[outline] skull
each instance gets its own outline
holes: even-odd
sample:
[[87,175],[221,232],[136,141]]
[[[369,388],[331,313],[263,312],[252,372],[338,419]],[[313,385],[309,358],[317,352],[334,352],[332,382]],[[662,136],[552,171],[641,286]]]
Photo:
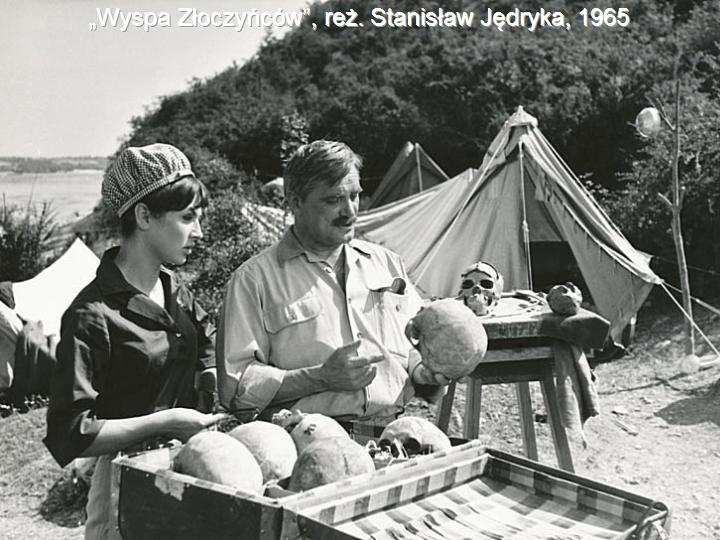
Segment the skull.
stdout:
[[461,274],[462,280],[459,296],[467,306],[478,316],[487,315],[491,313],[496,306],[501,296],[504,286],[504,279],[494,266],[489,263],[480,261],[469,267]]
[[577,313],[583,299],[581,291],[571,282],[567,282],[564,284],[556,285],[551,288],[546,299],[550,308],[556,313],[562,315],[573,315]]
[[448,437],[436,426],[426,418],[411,416],[405,416],[397,419],[386,426],[382,433],[378,444],[382,448],[389,448],[394,457],[398,451],[403,451],[409,456],[442,451],[450,449],[451,443]]

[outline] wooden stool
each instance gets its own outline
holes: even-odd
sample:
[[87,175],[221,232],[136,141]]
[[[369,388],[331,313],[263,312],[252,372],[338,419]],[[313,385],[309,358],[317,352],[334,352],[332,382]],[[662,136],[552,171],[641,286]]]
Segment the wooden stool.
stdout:
[[[554,378],[554,358],[551,339],[543,337],[530,338],[491,340],[485,358],[468,378],[465,414],[464,419],[464,436],[468,439],[479,437],[479,428],[482,385],[495,384],[516,383],[516,393],[518,401],[520,422],[525,452],[528,458],[537,461],[538,457],[532,406],[529,388],[529,381],[536,381],[540,383],[559,467],[570,472],[574,472],[571,453],[565,429],[562,425],[557,391]],[[448,390],[441,403],[437,425],[447,434],[456,386],[455,380],[449,385]]]

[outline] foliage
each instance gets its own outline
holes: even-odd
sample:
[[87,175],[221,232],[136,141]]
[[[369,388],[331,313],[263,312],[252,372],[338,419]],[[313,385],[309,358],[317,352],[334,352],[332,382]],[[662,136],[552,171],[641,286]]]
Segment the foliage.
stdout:
[[296,150],[301,146],[309,142],[309,137],[307,132],[309,125],[303,116],[295,112],[290,115],[283,116],[282,121],[282,125],[283,137],[281,141],[280,152],[281,160],[284,166]]
[[[720,248],[716,240],[720,234],[720,67],[717,62],[720,50],[720,7],[716,6],[702,12],[696,11],[676,43],[679,56],[680,100],[680,120],[674,118],[675,84],[671,71],[648,91],[648,96],[661,105],[670,123],[680,125],[680,149],[679,174],[683,192],[682,222],[686,254],[690,265],[691,289],[707,293],[720,291],[720,281],[714,273],[702,272],[701,268],[713,270],[720,267]],[[623,189],[606,195],[605,201],[616,221],[637,247],[659,256],[663,262],[657,270],[671,283],[678,284],[676,260],[670,227],[671,211],[659,200],[658,193],[670,197],[671,175],[675,141],[673,131],[665,129],[653,139],[639,139],[640,147],[629,170],[621,176]]]
[[233,187],[212,193],[212,203],[208,208],[203,222],[204,240],[192,254],[188,263],[182,270],[199,302],[210,312],[211,316],[216,317],[223,300],[226,285],[232,272],[245,261],[272,243],[274,236],[266,234],[259,222],[252,219],[254,208],[244,213],[243,209],[251,203],[238,187]]
[[[576,170],[593,174],[601,184],[613,184],[615,172],[627,169],[629,152],[639,147],[627,125],[644,101],[644,93],[672,54],[673,13],[649,2],[629,2],[634,24],[624,29],[575,29],[571,32],[511,30],[502,32],[449,28],[420,30],[377,28],[367,24],[361,29],[313,31],[311,22],[322,25],[324,11],[355,9],[364,16],[376,5],[368,0],[352,1],[341,0],[315,5],[307,23],[279,40],[268,40],[256,57],[241,67],[233,66],[208,81],[196,80],[188,91],[162,99],[158,107],[133,120],[132,144],[163,140],[183,146],[196,144],[220,153],[237,166],[267,180],[282,174],[283,140],[287,145],[288,118],[302,119],[300,131],[314,138],[341,138],[365,156],[365,189],[371,192],[405,141],[419,141],[440,165],[452,174],[476,165],[501,124],[519,103],[539,118],[545,133]],[[425,9],[474,9],[480,15],[481,5],[443,2],[423,1]],[[398,0],[386,4],[397,9],[417,9],[417,2]],[[564,2],[566,12],[577,12],[576,2]],[[500,2],[496,9],[516,7],[514,2]],[[519,7],[538,8],[539,2],[523,2]]]
[[193,253],[183,271],[198,300],[215,318],[222,303],[226,285],[232,272],[243,262],[271,243],[273,237],[264,235],[259,223],[253,220],[254,210],[244,211],[251,201],[257,202],[262,186],[255,176],[250,176],[239,170],[226,159],[216,153],[200,147],[190,147],[185,150],[196,174],[209,187],[210,203],[206,210],[202,225],[204,239]]
[[239,184],[247,183],[248,179],[247,175],[240,171],[221,155],[206,148],[194,146],[189,148],[184,149],[192,165],[194,173],[210,190],[227,188]]
[[53,212],[49,203],[43,203],[39,210],[34,206],[29,205],[23,209],[13,205],[8,206],[3,202],[0,217],[0,281],[22,281],[34,276],[44,268],[49,261],[45,253],[44,245],[50,238],[55,231],[57,225]]

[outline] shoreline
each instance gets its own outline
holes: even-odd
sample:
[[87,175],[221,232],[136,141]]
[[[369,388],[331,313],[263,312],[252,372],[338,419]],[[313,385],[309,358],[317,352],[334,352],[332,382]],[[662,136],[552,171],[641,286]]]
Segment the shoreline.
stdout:
[[80,169],[75,169],[55,171],[31,171],[33,172],[26,171],[20,172],[9,170],[10,171],[0,170],[0,177],[12,175],[23,176],[36,175],[40,174],[45,175],[58,175],[71,173],[80,174],[104,174],[104,169],[91,169],[84,168]]

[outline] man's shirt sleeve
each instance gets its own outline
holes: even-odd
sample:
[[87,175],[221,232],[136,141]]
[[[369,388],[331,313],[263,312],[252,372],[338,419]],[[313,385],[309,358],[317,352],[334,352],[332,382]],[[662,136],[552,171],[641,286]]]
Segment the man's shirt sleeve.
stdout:
[[282,383],[285,371],[269,364],[269,342],[263,319],[263,310],[259,286],[253,278],[241,269],[235,272],[229,281],[221,314],[216,349],[216,357],[218,368],[219,386],[225,389],[221,394],[221,400],[226,408],[234,411],[251,410],[263,410],[270,404]]

